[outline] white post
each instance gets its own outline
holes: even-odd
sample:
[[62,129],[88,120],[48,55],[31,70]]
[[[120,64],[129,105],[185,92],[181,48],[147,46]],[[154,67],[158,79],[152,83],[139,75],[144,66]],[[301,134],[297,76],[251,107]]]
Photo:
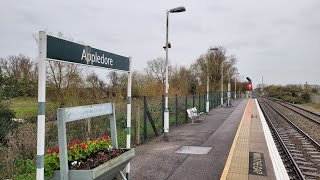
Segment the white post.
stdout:
[[39,40],[38,71],[38,111],[37,132],[37,162],[36,179],[39,180],[43,180],[44,178],[44,161],[45,139],[45,108],[46,86],[46,71],[47,41],[47,37],[46,32],[40,30],[39,35]]
[[263,75],[262,77],[262,83],[261,92],[263,95],[263,90],[264,86],[263,81]]
[[168,47],[168,35],[169,17],[169,11],[167,11],[166,15],[166,70],[165,79],[166,77],[165,84],[165,101],[164,118],[164,139],[166,140],[168,139],[169,129],[169,117],[168,100]]
[[223,106],[223,77],[224,79],[223,72],[223,61],[221,64],[221,106]]
[[[131,92],[132,80],[131,63],[131,56],[129,59],[129,67],[128,78],[127,95],[128,96],[127,99],[128,100],[127,103],[127,135],[126,148],[130,149],[131,147],[131,107],[132,101]],[[129,180],[130,166],[130,161],[126,167],[126,178]]]
[[234,99],[238,98],[237,97],[237,91],[236,87],[237,77],[237,73],[235,73],[235,92]]
[[209,61],[207,57],[207,87],[206,102],[206,113],[210,112],[209,111]]
[[228,106],[230,106],[230,105],[231,101],[230,103],[231,99],[231,84],[230,79],[231,81],[230,72],[230,67],[228,70],[228,98],[227,96],[228,100]]

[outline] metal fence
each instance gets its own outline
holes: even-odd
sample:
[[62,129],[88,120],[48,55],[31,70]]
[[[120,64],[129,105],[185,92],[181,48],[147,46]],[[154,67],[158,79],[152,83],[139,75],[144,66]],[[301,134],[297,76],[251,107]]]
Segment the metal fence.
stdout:
[[[23,167],[27,160],[36,160],[36,152],[37,126],[35,118],[31,118],[30,120],[22,122],[14,123],[15,128],[10,128],[14,124],[3,125],[0,128],[6,128],[15,129],[5,134],[7,135],[0,138],[4,140],[0,144],[0,151],[2,158],[0,158],[0,179],[16,179],[16,176],[27,170],[21,167],[21,162]],[[152,98],[148,97],[132,99],[132,129],[131,133],[133,146],[146,142],[154,137],[163,134],[164,110],[164,96],[161,98]],[[73,122],[67,124],[67,140],[70,144],[73,140],[84,141],[91,138],[97,138],[106,135],[110,135],[109,116],[95,117],[90,120],[84,120]],[[195,94],[197,95],[179,96],[170,97],[168,106],[170,114],[169,119],[169,123],[170,127],[177,126],[189,122],[186,110],[192,107],[196,107],[200,111],[204,112],[206,108],[206,94]],[[125,147],[126,141],[126,100],[119,100],[113,103],[115,103],[119,147]],[[46,150],[58,148],[58,132],[57,128],[56,113],[51,114],[47,114],[45,134],[45,140]],[[220,104],[221,93],[209,93],[210,109],[217,108]],[[224,92],[224,99],[227,100],[227,92]]]
[[[164,115],[164,109],[165,105],[164,96],[162,96],[162,99],[156,99],[144,97],[144,102],[142,107],[142,112],[139,118],[135,115],[136,119],[132,121],[139,121],[143,120],[143,123],[134,123],[134,128],[132,132],[134,144],[139,144],[147,141],[154,137],[159,135],[163,133]],[[177,126],[181,124],[188,123],[188,116],[186,110],[195,106],[199,112],[206,112],[206,94],[196,94],[198,95],[181,96],[177,96],[169,98],[168,102],[169,116],[169,126]],[[220,106],[221,100],[221,93],[209,93],[209,99],[210,105],[209,110]],[[227,92],[224,92],[224,101],[227,100]],[[231,98],[234,98],[234,92],[231,92]],[[137,128],[136,124],[140,124],[140,128]],[[141,137],[141,139],[138,138]]]

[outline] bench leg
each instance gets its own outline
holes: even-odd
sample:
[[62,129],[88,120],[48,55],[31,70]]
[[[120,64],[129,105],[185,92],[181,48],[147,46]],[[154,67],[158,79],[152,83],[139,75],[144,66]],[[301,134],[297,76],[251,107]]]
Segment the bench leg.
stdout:
[[204,120],[204,118],[200,118],[200,114],[198,117],[198,120]]
[[194,123],[194,118],[191,119],[192,121],[191,125],[192,124],[196,124],[198,123]]

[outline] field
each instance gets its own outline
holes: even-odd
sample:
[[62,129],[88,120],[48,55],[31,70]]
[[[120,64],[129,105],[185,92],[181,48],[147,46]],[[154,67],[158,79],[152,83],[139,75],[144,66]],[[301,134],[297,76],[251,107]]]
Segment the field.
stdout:
[[[7,101],[7,103],[9,103],[10,108],[14,110],[16,113],[16,118],[21,119],[25,119],[35,117],[37,116],[37,105],[38,103],[36,98],[15,98]],[[46,105],[46,111],[47,113],[51,113],[55,111],[59,106],[56,104],[51,102],[47,102]]]

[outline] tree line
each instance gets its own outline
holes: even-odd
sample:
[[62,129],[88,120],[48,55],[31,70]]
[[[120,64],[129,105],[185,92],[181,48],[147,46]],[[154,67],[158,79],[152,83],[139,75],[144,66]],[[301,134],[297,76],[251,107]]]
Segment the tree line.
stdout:
[[[92,68],[61,62],[51,61],[47,61],[47,97],[49,100],[71,104],[84,104],[83,100],[90,100],[94,103],[100,103],[106,99],[121,98],[126,98],[127,78],[127,74],[113,71],[108,73],[106,77],[102,77],[95,72]],[[207,75],[209,75],[210,87],[210,92],[220,92],[221,68],[223,62],[224,85],[228,83],[228,76],[232,77],[231,81],[233,86],[234,76],[237,70],[235,66],[237,60],[234,55],[227,55],[225,48],[221,47],[217,51],[208,51],[200,56],[189,67],[173,65],[169,62],[169,91],[171,96],[176,94],[182,96],[192,94],[204,93],[206,90]],[[2,99],[18,97],[37,97],[38,73],[37,61],[31,59],[31,58],[21,54],[9,56],[4,58],[0,58],[0,94]],[[139,98],[144,96],[155,97],[160,97],[164,92],[166,62],[164,58],[160,57],[148,61],[145,68],[142,71],[134,70],[132,78],[132,96]],[[241,84],[238,89],[241,90]]]

